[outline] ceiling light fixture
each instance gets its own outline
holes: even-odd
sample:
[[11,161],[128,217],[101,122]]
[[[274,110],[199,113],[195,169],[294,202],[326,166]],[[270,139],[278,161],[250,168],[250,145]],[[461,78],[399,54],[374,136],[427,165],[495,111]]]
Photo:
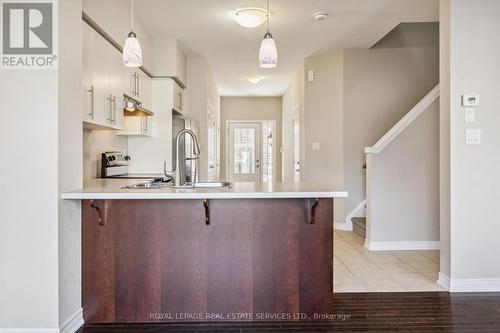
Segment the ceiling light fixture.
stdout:
[[327,19],[328,17],[328,13],[326,12],[318,12],[314,14],[313,17],[315,21],[323,21]]
[[277,66],[278,60],[278,55],[276,45],[273,37],[270,32],[269,15],[269,0],[267,0],[267,13],[266,17],[267,21],[267,31],[261,43],[259,54],[259,64],[261,68],[273,68]]
[[138,67],[142,66],[142,50],[138,39],[136,35],[133,30],[134,24],[134,0],[131,0],[131,32],[129,33],[124,45],[123,52],[123,62],[126,67]]
[[251,84],[256,84],[260,82],[262,79],[262,77],[257,75],[252,75],[247,77],[248,82],[253,83]]
[[235,13],[235,17],[234,18],[237,23],[242,26],[246,28],[255,28],[261,25],[265,22],[267,17],[267,12],[264,8],[250,7],[245,8],[237,9]]

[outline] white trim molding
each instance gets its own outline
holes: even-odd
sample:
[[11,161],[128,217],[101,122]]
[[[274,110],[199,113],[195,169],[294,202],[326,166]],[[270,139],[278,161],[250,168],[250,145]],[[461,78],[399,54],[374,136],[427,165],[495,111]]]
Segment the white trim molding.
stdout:
[[465,278],[466,279],[460,278],[450,278],[450,292],[500,292],[500,278],[471,279]]
[[411,110],[380,139],[374,146],[365,148],[365,154],[377,154],[381,152],[388,145],[405,129],[421,114],[438,98],[440,94],[439,85],[438,85],[427,95]]
[[443,272],[439,272],[438,277],[438,279],[436,283],[447,291],[450,291],[450,279],[447,275],[442,273]]
[[74,313],[62,324],[60,329],[60,333],[74,333],[84,324],[83,313],[83,309],[81,308]]
[[0,333],[60,333],[60,330],[57,328],[0,328]]
[[346,217],[345,223],[335,223],[334,228],[338,230],[352,231],[353,229],[352,218],[355,217],[366,217],[366,208],[365,210],[366,203],[366,199],[365,199],[349,213]]
[[60,328],[0,328],[0,333],[75,333],[84,323],[82,307],[73,314],[62,324],[61,324]]
[[352,221],[351,223],[343,222],[334,222],[334,229],[336,230],[351,231],[353,230]]
[[437,284],[450,292],[500,292],[500,278],[484,278],[486,279],[474,278],[470,279],[466,278],[452,278],[440,272],[438,277]]
[[365,239],[364,245],[368,250],[373,251],[398,251],[421,250],[440,250],[440,241],[372,241]]

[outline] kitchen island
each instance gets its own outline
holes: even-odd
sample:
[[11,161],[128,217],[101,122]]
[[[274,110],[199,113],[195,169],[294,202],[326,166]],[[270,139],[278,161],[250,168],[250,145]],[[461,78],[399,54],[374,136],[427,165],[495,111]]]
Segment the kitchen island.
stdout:
[[333,264],[333,199],[348,196],[344,191],[332,191],[329,187],[300,184],[264,183],[236,183],[229,189],[122,189],[135,181],[98,179],[86,183],[83,190],[63,194],[63,199],[82,200],[82,300],[85,323],[211,322],[332,320]]

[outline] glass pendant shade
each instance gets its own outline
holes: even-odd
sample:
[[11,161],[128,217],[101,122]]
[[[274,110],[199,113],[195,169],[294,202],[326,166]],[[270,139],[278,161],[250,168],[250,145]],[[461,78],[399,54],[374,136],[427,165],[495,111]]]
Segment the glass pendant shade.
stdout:
[[139,41],[136,37],[135,32],[130,32],[127,39],[126,39],[123,51],[123,62],[126,67],[138,67],[142,66],[142,50]]
[[276,45],[272,35],[268,32],[264,37],[261,44],[259,54],[259,64],[261,68],[273,68],[277,66],[278,62],[278,55]]

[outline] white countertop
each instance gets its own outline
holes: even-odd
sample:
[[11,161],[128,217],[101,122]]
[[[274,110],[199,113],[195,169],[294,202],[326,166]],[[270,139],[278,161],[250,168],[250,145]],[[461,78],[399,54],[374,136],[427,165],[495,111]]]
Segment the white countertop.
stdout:
[[218,189],[171,189],[167,188],[157,189],[123,189],[124,186],[140,183],[140,180],[104,179],[94,179],[84,182],[84,188],[80,190],[62,193],[62,198],[75,200],[86,199],[240,199],[289,198],[343,198],[347,197],[347,192],[335,189],[330,186],[309,184],[305,183],[281,183],[277,182],[263,183],[233,183],[232,188]]

